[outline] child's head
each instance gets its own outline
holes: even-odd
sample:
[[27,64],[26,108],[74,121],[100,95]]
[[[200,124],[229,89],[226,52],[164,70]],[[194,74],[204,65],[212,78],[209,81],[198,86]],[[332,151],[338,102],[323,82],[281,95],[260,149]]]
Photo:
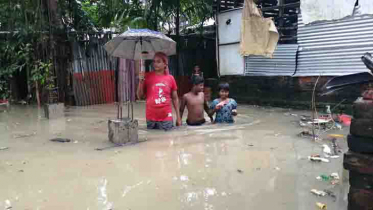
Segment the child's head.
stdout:
[[199,65],[195,65],[194,67],[193,74],[200,74],[201,72]]
[[157,72],[161,72],[163,71],[166,75],[169,74],[168,65],[168,58],[166,54],[162,52],[157,52],[154,57],[153,62],[153,66],[155,71]]
[[229,84],[227,83],[220,83],[218,87],[219,93],[220,98],[224,99],[228,98],[229,94]]
[[198,75],[196,75],[192,77],[192,82],[194,91],[197,92],[202,92],[204,88],[204,78]]

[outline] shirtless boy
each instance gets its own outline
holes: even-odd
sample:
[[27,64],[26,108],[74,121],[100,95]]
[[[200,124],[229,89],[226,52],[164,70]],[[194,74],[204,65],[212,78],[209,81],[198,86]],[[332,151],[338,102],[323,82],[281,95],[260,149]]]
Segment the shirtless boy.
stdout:
[[213,119],[206,101],[205,102],[203,90],[204,86],[204,81],[203,77],[199,76],[194,76],[192,81],[193,85],[193,86],[192,90],[188,93],[184,94],[183,98],[182,99],[180,110],[181,120],[182,118],[185,107],[186,105],[188,110],[187,124],[191,126],[198,126],[203,124],[206,122],[204,116],[204,109],[209,116],[211,120],[213,123]]

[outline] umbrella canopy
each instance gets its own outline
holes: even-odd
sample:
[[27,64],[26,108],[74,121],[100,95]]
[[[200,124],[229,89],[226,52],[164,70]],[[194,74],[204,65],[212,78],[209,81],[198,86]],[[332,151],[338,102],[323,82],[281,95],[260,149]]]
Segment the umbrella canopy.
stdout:
[[129,30],[114,38],[105,44],[105,48],[108,53],[112,56],[117,57],[136,60],[143,59],[153,59],[155,52],[162,52],[169,56],[176,54],[176,42],[170,38],[163,34],[159,32],[146,29],[129,29]]

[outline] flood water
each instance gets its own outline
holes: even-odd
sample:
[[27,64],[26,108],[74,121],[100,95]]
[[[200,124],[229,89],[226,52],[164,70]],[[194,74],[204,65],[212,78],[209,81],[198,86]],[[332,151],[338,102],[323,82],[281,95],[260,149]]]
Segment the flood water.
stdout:
[[[326,203],[329,210],[346,209],[347,189],[346,173],[342,167],[343,155],[326,163],[314,163],[309,161],[307,157],[312,154],[322,154],[322,144],[329,143],[328,139],[317,143],[308,138],[296,136],[303,130],[298,124],[300,114],[309,114],[309,111],[296,111],[287,109],[240,106],[235,124],[222,126],[209,124],[199,127],[182,127],[169,132],[145,130],[145,103],[135,104],[135,117],[140,123],[139,137],[143,142],[133,145],[113,148],[101,151],[94,149],[111,146],[108,140],[107,121],[116,117],[116,109],[114,105],[101,105],[86,107],[72,107],[66,108],[64,117],[54,120],[45,120],[43,111],[31,106],[13,106],[6,112],[0,113],[0,147],[10,147],[6,150],[0,150],[0,209],[42,210],[49,209],[107,210],[111,209],[128,210],[163,209],[233,210],[242,209],[301,210],[317,209],[315,202]],[[315,179],[322,174],[328,175],[337,171],[342,179],[340,184],[335,185]],[[325,190],[329,189],[336,194],[336,200],[328,196],[318,197],[310,193],[311,189]],[[52,142],[48,140],[56,137],[72,139],[69,143]],[[345,128],[341,131],[335,130],[320,134],[324,136],[331,133],[347,134],[349,129]],[[342,138],[337,140],[343,151],[347,151],[346,140]]]

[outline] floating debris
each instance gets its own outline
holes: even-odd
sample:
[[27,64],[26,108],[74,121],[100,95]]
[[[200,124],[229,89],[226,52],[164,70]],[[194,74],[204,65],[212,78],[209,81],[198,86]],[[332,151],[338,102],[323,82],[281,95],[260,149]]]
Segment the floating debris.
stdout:
[[238,174],[239,173],[243,173],[243,171],[239,169],[237,169]]
[[5,209],[7,210],[12,209],[12,206],[10,200],[5,200]]
[[313,135],[312,132],[308,131],[303,131],[299,133],[298,136],[301,137],[309,137],[313,138],[317,140],[321,140],[318,135]]
[[328,145],[324,144],[322,145],[324,154],[325,157],[330,157],[332,154],[331,149]]
[[339,173],[333,173],[330,175],[333,179],[337,180],[341,179],[340,178],[338,174]]
[[327,136],[331,137],[338,138],[345,138],[345,136],[341,134],[330,134]]
[[336,200],[336,196],[332,191],[328,190],[324,190],[324,191],[326,194],[327,195],[333,198],[335,202]]
[[330,161],[328,159],[317,157],[308,156],[308,158],[310,161],[317,162],[324,162],[328,163]]
[[335,123],[335,127],[340,130],[342,130],[342,125],[338,123]]
[[71,142],[71,140],[66,138],[54,138],[49,140],[53,142],[58,142],[62,143]]
[[6,150],[10,148],[8,147],[0,147],[0,152],[2,150]]
[[333,138],[332,141],[332,147],[334,155],[337,155],[342,152],[340,148],[337,143],[337,139],[335,138]]
[[316,205],[319,209],[327,209],[327,208],[326,204],[321,203],[317,202]]
[[318,180],[328,181],[332,178],[330,176],[322,174],[323,175],[321,175],[315,178]]
[[24,138],[33,136],[37,134],[38,133],[34,132],[30,134],[17,134],[13,135],[13,138]]
[[318,180],[329,181],[330,181],[331,184],[334,185],[338,184],[340,179],[339,175],[337,174],[339,173],[332,173],[332,174],[328,176],[329,175],[325,175],[323,174],[315,178]]
[[312,189],[311,192],[312,193],[318,196],[322,196],[322,197],[326,195],[327,195],[327,193],[323,191],[315,190],[317,189]]

